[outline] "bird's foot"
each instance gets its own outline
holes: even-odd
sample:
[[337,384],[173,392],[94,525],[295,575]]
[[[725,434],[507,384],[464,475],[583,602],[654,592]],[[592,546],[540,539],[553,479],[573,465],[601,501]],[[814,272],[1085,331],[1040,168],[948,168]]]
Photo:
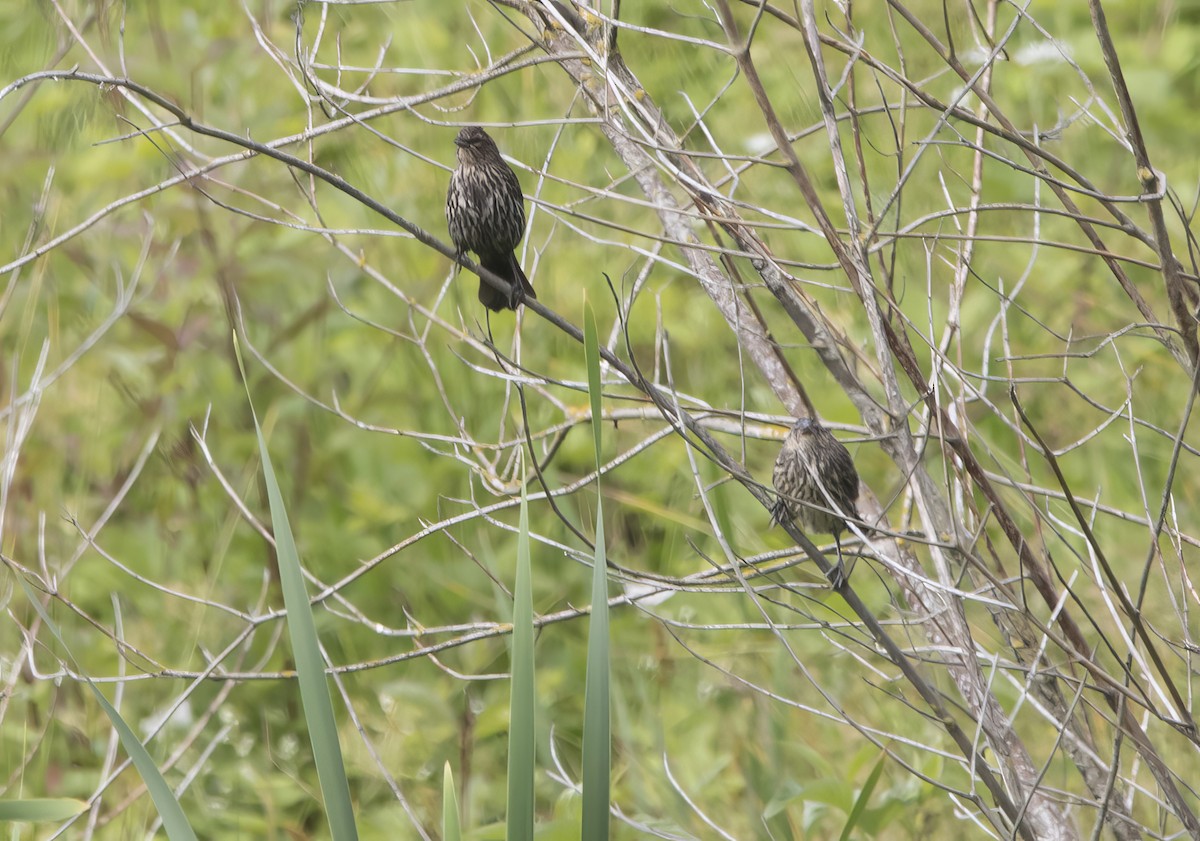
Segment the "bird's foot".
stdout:
[[783,498],[779,496],[771,509],[771,517],[769,527],[773,527],[783,522],[787,516],[787,511],[786,504]]
[[843,560],[839,559],[828,575],[828,579],[831,586],[835,591],[839,591],[848,584],[849,573]]

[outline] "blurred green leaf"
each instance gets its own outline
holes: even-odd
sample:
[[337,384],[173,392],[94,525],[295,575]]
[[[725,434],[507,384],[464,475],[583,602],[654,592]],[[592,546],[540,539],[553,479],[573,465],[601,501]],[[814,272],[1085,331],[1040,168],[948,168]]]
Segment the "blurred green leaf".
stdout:
[[88,803],[77,799],[65,798],[38,798],[18,800],[0,800],[0,822],[45,822],[66,820],[84,812],[88,807]]
[[458,802],[450,763],[446,762],[444,766],[443,781],[443,806],[442,841],[461,841],[461,834]]

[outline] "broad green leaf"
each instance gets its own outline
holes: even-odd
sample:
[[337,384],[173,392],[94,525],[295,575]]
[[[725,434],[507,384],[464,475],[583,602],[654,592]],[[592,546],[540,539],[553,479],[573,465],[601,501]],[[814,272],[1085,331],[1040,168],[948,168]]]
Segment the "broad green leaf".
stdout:
[[[583,805],[581,835],[582,841],[607,841],[609,836],[611,756],[610,666],[607,563],[602,502],[597,474],[595,543],[586,678],[583,750]],[[601,388],[597,332],[593,310],[588,306],[585,313],[585,353],[591,402],[596,466],[599,471],[602,461]]]
[[[247,396],[255,426],[271,514],[281,585],[287,612],[287,622],[295,660],[303,707],[331,834],[335,841],[355,841],[357,831],[322,652],[295,542],[269,453],[247,384]],[[243,364],[238,350],[239,368]],[[247,381],[242,367],[243,383]]]
[[509,740],[507,835],[508,841],[529,841],[534,836],[535,712],[534,643],[528,510],[525,482],[522,484],[517,551],[516,583],[514,590]]

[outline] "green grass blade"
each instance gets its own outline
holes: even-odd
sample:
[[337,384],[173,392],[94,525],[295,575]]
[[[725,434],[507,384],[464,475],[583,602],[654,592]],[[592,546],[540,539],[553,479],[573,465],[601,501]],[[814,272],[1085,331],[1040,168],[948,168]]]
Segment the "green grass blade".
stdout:
[[357,832],[325,668],[325,660],[321,653],[312,610],[290,524],[262,431],[247,384],[247,395],[254,421],[270,508],[282,590],[304,712],[332,838],[336,841],[355,841]]
[[846,823],[840,835],[840,841],[847,841],[851,838],[867,807],[884,769],[887,758],[886,752],[880,756],[875,766],[870,773],[851,810]]
[[443,802],[442,841],[461,841],[462,836],[460,825],[459,810],[452,772],[450,764],[446,762],[444,766],[443,785]]
[[[601,495],[597,492],[596,504],[595,555],[594,560],[586,678],[583,749],[583,801],[581,841],[607,841],[609,836],[611,753],[610,669],[607,564]],[[587,366],[596,462],[598,471],[602,462],[601,437],[601,389],[598,340],[594,312],[587,306],[585,316],[585,355]]]
[[0,822],[56,822],[70,819],[80,814],[88,809],[88,802],[70,798],[33,798],[29,799],[0,801]]
[[[162,821],[164,830],[171,841],[196,841],[196,837],[173,791],[162,776],[156,764],[133,731],[99,689],[85,676],[87,683],[115,729],[123,747],[144,781]],[[31,585],[20,575],[16,575],[31,603],[47,627],[63,647],[70,660],[76,664],[76,671],[83,676],[84,672],[75,659],[56,625],[42,605]]]
[[508,771],[507,841],[532,841],[534,824],[535,720],[534,640],[531,583],[531,565],[527,497],[522,483],[517,554],[517,568],[514,592]]

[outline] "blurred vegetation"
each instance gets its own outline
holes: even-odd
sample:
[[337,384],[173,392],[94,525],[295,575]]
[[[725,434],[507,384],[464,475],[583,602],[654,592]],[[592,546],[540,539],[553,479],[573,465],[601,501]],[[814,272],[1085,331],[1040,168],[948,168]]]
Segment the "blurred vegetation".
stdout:
[[[7,436],[0,552],[56,587],[49,606],[83,668],[145,736],[175,707],[147,748],[165,767],[200,838],[321,838],[325,829],[289,658],[273,551],[249,518],[268,523],[252,423],[232,352],[231,333],[245,329],[249,378],[314,594],[381,560],[321,603],[317,628],[332,664],[363,667],[341,677],[358,724],[336,706],[363,838],[437,837],[443,764],[453,766],[469,839],[502,837],[507,727],[506,637],[499,631],[429,655],[420,650],[510,617],[522,414],[511,379],[479,342],[488,335],[471,277],[345,195],[259,156],[156,190],[191,165],[240,150],[177,128],[140,134],[151,122],[121,89],[61,80],[30,83],[0,99],[0,263],[8,264],[90,219],[85,230],[0,276],[0,426]],[[968,789],[973,782],[939,753],[865,741],[841,716],[929,745],[943,738],[938,724],[893,697],[857,642],[830,644],[849,615],[808,566],[787,572],[811,621],[772,634],[754,602],[736,588],[683,590],[650,607],[612,612],[614,799],[628,818],[676,837],[715,837],[679,792],[735,838],[835,838],[882,753],[895,748],[924,777]],[[546,62],[491,80],[480,89],[405,108],[290,146],[445,242],[443,203],[457,124],[488,123],[536,202],[521,256],[544,304],[580,324],[584,297],[613,325],[615,305],[601,272],[627,293],[662,227],[560,69]],[[1176,432],[1188,380],[1148,330],[1105,344],[1131,322],[1129,303],[1095,255],[1058,246],[1082,241],[1073,220],[1000,208],[982,214],[954,363],[1001,379],[965,410],[996,463],[1022,471],[1006,389],[1011,378],[1047,441],[1064,447],[1123,404],[1145,424]],[[264,143],[330,122],[295,75],[293,7],[282,3],[22,3],[0,2],[0,85],[42,70],[72,68],[131,79],[175,101],[197,120]],[[143,837],[157,817],[132,769],[103,785],[114,764],[109,726],[15,587],[8,570],[0,647],[0,781],[5,795],[90,798],[103,789],[94,838]],[[373,98],[343,105],[351,113],[439,88],[487,59],[528,44],[519,15],[478,2],[306,6],[303,35],[326,82]],[[724,534],[710,524],[682,442],[669,435],[611,471],[603,483],[609,555],[619,566],[658,576],[689,576],[723,560],[722,539],[743,557],[791,546],[757,502],[706,462],[699,472]],[[726,60],[654,29],[723,43],[722,31],[701,3],[625,3],[621,54],[680,132],[704,109],[709,138],[692,128],[694,148],[756,155],[769,140],[751,94]],[[1193,3],[1105,3],[1153,158],[1188,213],[1200,196],[1200,145],[1193,141],[1200,11]],[[628,349],[653,372],[666,330],[674,388],[721,411],[783,417],[777,401],[693,277],[660,262],[628,318]],[[1026,22],[1007,45],[993,85],[1010,118],[1115,195],[1138,196],[1137,172],[1118,140],[1086,121],[1059,122],[1090,94],[1070,66],[1045,55],[1046,37]],[[586,622],[580,615],[543,626],[538,636],[539,838],[577,838],[580,803],[558,775],[579,779]],[[930,144],[882,230],[968,201],[971,152],[933,111],[909,111],[901,139],[866,73],[855,80],[872,182],[891,185],[907,161],[884,152]],[[1171,437],[1140,435],[1133,464],[1127,418],[1060,458],[1075,493],[1154,516],[1171,454]],[[583,348],[528,313],[520,317],[520,366],[543,380],[525,389],[531,431],[587,416]],[[765,87],[794,90],[779,117],[790,130],[814,130],[795,147],[833,210],[841,205],[799,35],[764,23],[755,51]],[[948,317],[949,258],[960,224],[949,217],[920,226],[921,237],[887,255],[910,328],[936,346]],[[955,801],[899,764],[888,764],[856,829],[862,838],[934,838],[959,826]],[[535,613],[545,616],[588,604],[588,550],[544,500],[532,502]],[[781,223],[762,234],[782,261],[816,283],[807,291],[874,365],[866,321],[820,237]],[[763,288],[750,290],[822,415],[841,431],[859,422],[852,407]],[[1059,3],[1037,17],[1108,99],[1108,79],[1084,5]],[[626,453],[664,425],[631,390],[613,379],[606,408],[631,414],[605,428],[607,457]],[[782,169],[755,165],[740,178],[736,198],[814,224]],[[543,472],[548,488],[565,488],[594,469],[586,425],[571,430]],[[945,103],[961,95],[961,82],[913,40],[903,55],[908,76]],[[888,505],[906,480],[877,448],[846,435],[864,481]],[[1134,587],[1147,549],[1145,527],[1105,519],[1103,539]],[[988,204],[1035,202],[1030,179],[1001,160],[985,162]],[[966,8],[921,1],[909,5],[939,33],[948,21],[962,51],[974,43]],[[721,441],[766,483],[777,443],[726,433]],[[856,584],[877,613],[894,620],[905,612],[883,578],[862,562]],[[587,494],[557,497],[561,515],[589,534],[593,504]],[[1157,271],[1130,267],[1134,282],[1159,313],[1170,314]],[[1180,518],[1200,506],[1200,482],[1182,468],[1173,485]],[[867,44],[892,44],[887,14],[858,16]],[[489,320],[497,349],[513,353],[514,318],[506,312]],[[1023,296],[999,329],[996,301],[1020,284]],[[508,507],[428,531],[424,527],[500,502]],[[614,820],[614,838],[643,837],[636,827]],[[1001,680],[993,687],[1007,708],[1019,693]],[[1170,604],[1163,589],[1150,589],[1147,611]],[[1174,220],[1176,253],[1186,254],[1187,230]],[[1195,778],[1196,753],[1170,757]],[[1043,464],[1032,464],[1038,482],[1055,484]]]

